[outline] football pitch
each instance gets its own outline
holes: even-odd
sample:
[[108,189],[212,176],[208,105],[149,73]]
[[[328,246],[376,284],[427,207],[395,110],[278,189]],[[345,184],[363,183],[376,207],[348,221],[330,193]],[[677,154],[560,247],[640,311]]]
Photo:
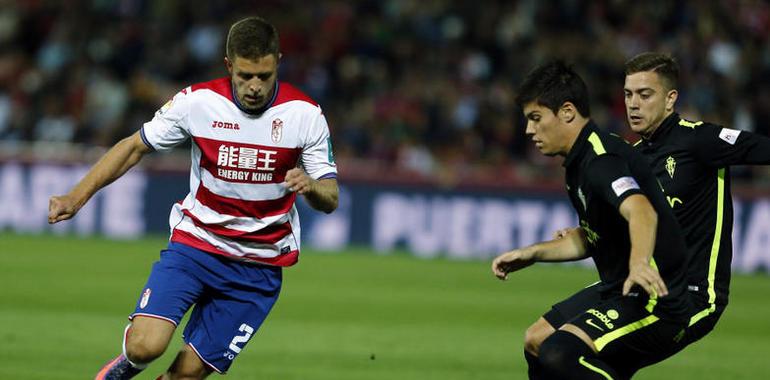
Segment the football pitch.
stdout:
[[[284,271],[284,288],[275,309],[235,362],[226,378],[235,379],[381,380],[526,379],[526,367],[521,352],[524,329],[556,301],[595,280],[594,271],[578,267],[547,265],[533,266],[501,282],[492,276],[487,261],[422,260],[403,254],[379,255],[365,249],[353,249],[334,254],[304,251],[298,265]],[[47,380],[92,378],[99,368],[119,352],[123,329],[159,250],[165,246],[165,238],[123,241],[89,238],[4,234],[0,235],[0,379]],[[702,341],[657,366],[642,370],[635,379],[766,379],[770,371],[770,277],[741,275],[733,278],[731,303],[716,330]],[[182,343],[179,330],[168,352],[136,378],[153,379],[167,367]]]

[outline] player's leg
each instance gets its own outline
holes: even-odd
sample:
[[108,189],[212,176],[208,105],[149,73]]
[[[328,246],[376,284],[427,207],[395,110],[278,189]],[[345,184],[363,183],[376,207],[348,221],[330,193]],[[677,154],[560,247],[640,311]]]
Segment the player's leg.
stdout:
[[726,307],[726,304],[718,305],[711,305],[706,302],[700,302],[696,300],[694,303],[696,304],[695,308],[698,312],[690,319],[689,324],[681,343],[682,348],[683,348],[690,344],[698,341],[710,333],[714,329],[722,315]]
[[130,379],[139,373],[153,360],[161,355],[166,349],[176,327],[183,316],[202,291],[202,285],[185,269],[188,259],[180,253],[170,249],[161,252],[161,259],[153,265],[152,271],[130,318],[132,322],[125,330],[122,353],[112,360],[99,371],[96,380],[117,380]]
[[281,287],[282,271],[280,267],[248,264],[204,253],[205,256],[196,256],[197,263],[205,267],[206,271],[201,273],[199,278],[205,283],[206,292],[200,296],[191,314],[183,335],[187,345],[179,353],[165,376],[170,379],[202,379],[211,372],[226,373],[234,360],[261,325],[277,300]]
[[123,352],[101,369],[96,376],[96,380],[115,380],[130,379],[142,371],[151,362],[162,355],[169,343],[176,326],[168,321],[156,318],[141,316],[136,316],[125,331],[123,345]]
[[528,367],[528,375],[531,380],[535,380],[541,378],[541,371],[540,364],[538,360],[538,354],[541,344],[560,327],[573,317],[582,313],[591,305],[597,304],[600,300],[599,287],[599,283],[595,283],[582,289],[568,298],[552,306],[552,308],[527,329],[525,333],[524,354]]
[[158,378],[164,380],[185,380],[204,379],[212,373],[212,369],[203,363],[200,358],[195,352],[191,346],[185,345],[179,352],[167,372],[167,373]]
[[590,337],[579,328],[573,325],[567,324],[546,339],[540,350],[540,360],[544,379],[585,380],[591,379],[604,380],[615,380],[627,378],[620,374],[609,364],[604,361],[597,353]]
[[659,361],[673,354],[673,349],[683,334],[686,321],[682,319],[672,320],[648,312],[646,298],[631,296],[618,296],[593,306],[584,313],[573,319],[545,341],[540,349],[540,361],[549,378],[580,379],[608,378],[617,379],[628,379],[645,363],[649,363],[652,357]]
[[524,355],[528,368],[528,376],[530,380],[539,380],[542,376],[542,369],[538,357],[538,353],[542,342],[557,330],[543,317],[541,317],[525,331]]
[[131,362],[144,364],[149,363],[162,355],[168,346],[177,325],[167,320],[139,315],[134,317],[125,340],[125,355]]

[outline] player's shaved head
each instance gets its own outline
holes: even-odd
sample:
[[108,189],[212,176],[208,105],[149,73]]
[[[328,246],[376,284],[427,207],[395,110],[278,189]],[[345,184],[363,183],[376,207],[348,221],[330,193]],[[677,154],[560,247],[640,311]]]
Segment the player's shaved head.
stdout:
[[278,57],[280,49],[279,44],[279,37],[277,29],[271,24],[259,17],[253,16],[240,20],[232,25],[227,36],[226,53],[229,60],[234,61],[236,56],[252,60],[272,54]]
[[679,66],[676,60],[668,54],[652,52],[647,52],[636,55],[625,63],[625,76],[641,72],[654,72],[658,74],[663,81],[663,85],[667,86],[666,90],[674,90],[678,88],[679,70]]

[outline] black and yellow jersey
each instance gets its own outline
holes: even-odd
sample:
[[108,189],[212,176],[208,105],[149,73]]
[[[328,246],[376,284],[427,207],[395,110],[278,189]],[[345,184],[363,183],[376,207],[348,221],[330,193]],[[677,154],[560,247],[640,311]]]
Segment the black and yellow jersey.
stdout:
[[649,161],[655,175],[664,189],[668,205],[672,208],[684,234],[690,254],[688,274],[690,288],[698,293],[698,297],[710,304],[726,305],[728,301],[729,285],[731,272],[733,211],[731,195],[729,166],[739,164],[770,164],[770,138],[699,121],[695,122],[682,119],[675,113],[667,117],[651,137],[639,141],[635,146]]
[[[600,130],[590,121],[582,130],[564,161],[567,190],[572,204],[579,216],[580,226],[584,229],[588,242],[588,250],[596,265],[602,284],[600,291],[603,296],[619,295],[627,277],[631,247],[628,224],[619,211],[620,204],[631,194],[641,194],[646,196],[658,214],[657,236],[651,264],[656,266],[669,291],[668,296],[649,302],[655,309],[655,313],[676,319],[690,318],[689,299],[687,294],[686,267],[687,253],[682,233],[658,183],[645,159],[621,138]],[[644,290],[636,289],[641,296],[646,296]]]

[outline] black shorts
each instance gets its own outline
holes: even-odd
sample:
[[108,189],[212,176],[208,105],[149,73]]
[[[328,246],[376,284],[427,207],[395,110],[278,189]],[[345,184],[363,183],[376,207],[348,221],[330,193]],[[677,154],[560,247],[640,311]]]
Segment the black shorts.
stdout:
[[564,300],[558,303],[553,305],[551,309],[542,316],[553,328],[557,329],[577,315],[586,311],[591,305],[595,305],[601,301],[601,297],[599,293],[600,281],[586,287]]
[[554,305],[543,317],[550,324],[557,329],[566,323],[573,324],[588,334],[599,352],[599,356],[625,377],[630,377],[640,368],[659,362],[679,351],[691,342],[707,334],[713,326],[712,320],[715,313],[706,315],[691,327],[693,329],[686,329],[687,322],[662,319],[646,310],[647,299],[643,298],[619,296],[603,300],[599,292],[599,284],[594,284],[579,291],[568,298]]
[[687,345],[698,341],[712,331],[715,327],[726,307],[726,304],[710,305],[704,301],[694,300],[696,313],[691,319],[684,338],[681,342],[683,348]]

